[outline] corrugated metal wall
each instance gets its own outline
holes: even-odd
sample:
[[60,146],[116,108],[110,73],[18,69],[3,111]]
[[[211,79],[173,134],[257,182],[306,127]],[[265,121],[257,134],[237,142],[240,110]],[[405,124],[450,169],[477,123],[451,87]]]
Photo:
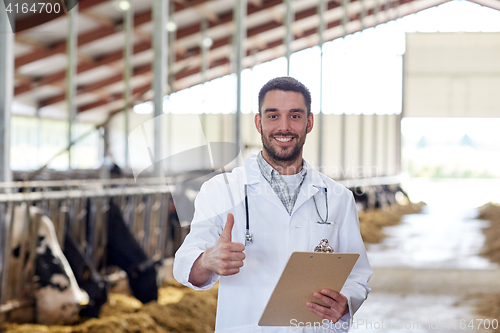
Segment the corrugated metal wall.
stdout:
[[500,86],[500,33],[411,33],[407,34],[406,51],[404,58],[404,117],[498,117],[500,108],[500,94],[498,93]]

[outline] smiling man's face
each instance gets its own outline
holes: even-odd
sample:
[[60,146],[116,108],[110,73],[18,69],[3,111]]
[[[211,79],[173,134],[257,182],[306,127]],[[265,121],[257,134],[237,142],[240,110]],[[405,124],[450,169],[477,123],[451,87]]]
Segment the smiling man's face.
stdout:
[[271,165],[276,164],[282,166],[288,166],[298,163],[302,164],[302,149],[305,142],[306,136],[312,129],[313,125],[313,117],[312,113],[308,116],[307,109],[303,95],[299,92],[276,90],[270,90],[264,97],[261,112],[255,116],[255,124],[257,129],[261,135],[263,146],[263,156]]

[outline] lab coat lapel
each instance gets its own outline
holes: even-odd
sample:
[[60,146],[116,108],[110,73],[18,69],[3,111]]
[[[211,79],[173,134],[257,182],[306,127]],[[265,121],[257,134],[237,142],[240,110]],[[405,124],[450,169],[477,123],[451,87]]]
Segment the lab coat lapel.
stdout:
[[322,188],[325,188],[326,186],[319,173],[315,170],[305,161],[305,168],[307,168],[307,174],[302,185],[301,190],[300,190],[292,212],[292,215],[306,202],[313,196]]

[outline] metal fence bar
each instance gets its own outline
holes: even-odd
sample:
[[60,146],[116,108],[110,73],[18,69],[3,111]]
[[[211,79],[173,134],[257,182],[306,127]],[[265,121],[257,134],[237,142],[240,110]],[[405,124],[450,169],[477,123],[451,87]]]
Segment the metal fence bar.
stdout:
[[2,235],[6,235],[2,241],[2,265],[0,275],[0,304],[5,304],[8,300],[7,294],[8,276],[8,268],[10,261],[10,253],[12,234],[12,216],[13,204],[5,203],[3,211],[6,217],[2,219],[2,227],[1,225],[3,231]]
[[7,237],[2,237],[1,235],[5,235],[7,231],[6,224],[6,204],[1,204],[0,206],[0,305],[1,303],[1,298],[3,287],[2,289],[3,273],[6,270],[5,267],[6,258],[8,258],[8,257],[4,258],[6,253],[7,253],[7,250],[5,246],[5,242]]
[[29,256],[22,272],[22,284],[20,292],[20,297],[24,298],[34,293],[33,283],[29,283],[34,280],[33,279],[35,272],[36,249],[38,240],[38,233],[40,225],[40,221],[42,217],[42,213],[38,212],[32,218],[28,207],[27,209],[30,223],[28,236],[29,238]]
[[[11,298],[21,298],[22,291],[24,283],[23,268],[28,250],[27,245],[29,238],[28,228],[31,223],[30,214],[29,210],[30,206],[29,201],[19,206],[19,210],[15,211],[14,218],[13,222],[17,222],[17,213],[22,214],[22,225],[21,233],[19,239],[19,264],[17,268],[16,282],[16,286],[12,289]],[[14,229],[14,223],[13,226]]]
[[137,180],[137,181],[132,178],[104,179],[69,180],[50,180],[28,181],[0,182],[0,188],[33,188],[31,189],[39,188],[39,190],[50,187],[74,187],[83,186],[87,187],[93,185],[111,186],[116,185],[135,185],[139,186],[144,185],[158,185],[156,184],[173,185],[175,182],[175,177],[158,178],[156,177],[150,177]]
[[145,204],[143,217],[144,215],[144,221],[142,230],[143,232],[143,237],[141,247],[145,250],[147,249],[148,245],[151,218],[152,198],[154,194],[144,198]]
[[165,194],[161,194],[162,202],[160,214],[160,230],[164,230],[167,232],[160,233],[159,238],[159,248],[161,252],[161,259],[164,259],[168,255],[173,255],[168,253],[166,247],[168,239],[171,245],[173,240],[170,236],[170,232],[172,229],[170,218],[170,206],[169,208],[171,196],[170,192]]
[[4,265],[2,269],[2,279],[1,284],[2,284],[0,296],[0,304],[5,304],[10,298],[8,294],[8,284],[9,274],[8,269],[10,262],[11,243],[13,230],[13,223],[12,225],[14,210],[14,204],[6,204],[7,207],[6,212],[6,216],[5,225],[6,233],[3,235],[7,235],[4,241],[4,249],[3,253],[4,257],[3,263]]
[[159,185],[157,186],[149,186],[149,188],[141,188],[137,187],[131,188],[110,188],[102,189],[68,190],[48,192],[13,193],[6,193],[0,194],[0,202],[13,202],[36,201],[56,199],[94,198],[101,197],[117,197],[123,195],[129,195],[140,194],[144,195],[156,193],[166,193],[170,192],[170,186]]
[[143,244],[142,243],[144,236],[144,219],[145,205],[143,197],[138,195],[137,198],[139,203],[137,205],[134,211],[134,217],[132,230],[139,244]]

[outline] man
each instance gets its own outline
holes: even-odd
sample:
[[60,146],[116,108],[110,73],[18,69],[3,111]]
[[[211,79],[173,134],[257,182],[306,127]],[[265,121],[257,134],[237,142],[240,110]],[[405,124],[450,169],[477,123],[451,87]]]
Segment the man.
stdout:
[[[303,305],[322,318],[345,328],[338,331],[347,331],[349,322],[366,297],[370,289],[367,283],[372,273],[360,234],[356,208],[352,193],[329,178],[314,170],[302,157],[303,146],[307,135],[313,129],[313,118],[310,93],[304,85],[290,77],[280,77],[271,80],[263,86],[259,94],[259,112],[255,117],[255,127],[261,135],[263,146],[261,153],[248,157],[243,167],[235,168],[231,173],[216,176],[203,185],[195,202],[195,212],[190,233],[176,254],[174,265],[174,276],[181,283],[195,289],[209,289],[219,280],[219,294],[216,325],[216,333],[276,332],[309,331],[296,326],[278,327],[259,327],[257,324],[271,294],[292,252],[297,251],[312,251],[325,237],[336,252],[352,252],[361,254],[359,259],[340,293],[327,289],[313,295],[331,307],[325,307],[309,302]],[[316,332],[331,332],[333,325],[328,328],[316,328]],[[252,241],[248,242],[244,236],[251,233]],[[246,223],[246,211],[248,207],[248,229]]]

